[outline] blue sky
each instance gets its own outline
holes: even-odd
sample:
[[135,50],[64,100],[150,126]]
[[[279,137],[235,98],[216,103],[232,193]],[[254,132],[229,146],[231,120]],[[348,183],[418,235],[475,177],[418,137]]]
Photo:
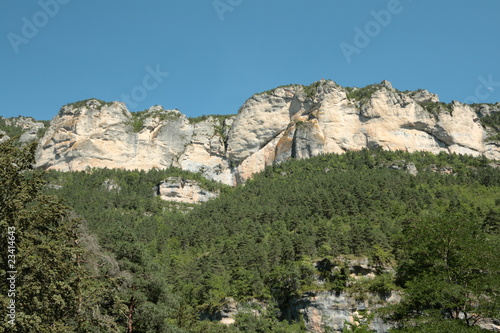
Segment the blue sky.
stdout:
[[480,102],[500,102],[500,0],[457,0],[451,1],[419,0],[150,0],[49,0],[31,1],[2,0],[0,4],[0,115],[7,117],[22,115],[43,119],[52,119],[63,104],[90,98],[127,101],[130,111],[140,111],[158,103],[168,109],[177,108],[190,117],[206,114],[235,114],[245,100],[255,93],[290,83],[309,84],[322,78],[331,79],[344,86],[363,86],[387,79],[399,90],[427,89],[438,94],[443,101]]

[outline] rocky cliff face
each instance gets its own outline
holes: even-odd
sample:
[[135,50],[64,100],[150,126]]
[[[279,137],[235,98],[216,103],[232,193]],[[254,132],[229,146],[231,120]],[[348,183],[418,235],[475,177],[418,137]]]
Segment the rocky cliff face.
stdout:
[[[390,304],[394,304],[400,302],[401,298],[399,294],[395,292],[386,295],[382,295],[374,293],[368,293],[361,299],[356,295],[346,292],[339,292],[323,291],[321,292],[310,292],[295,300],[292,310],[303,316],[308,332],[318,333],[331,332],[343,332],[346,323],[357,323],[357,318],[363,318],[364,312],[372,310]],[[382,333],[388,332],[394,325],[384,322],[380,317],[374,317],[368,325],[373,332]]]
[[225,148],[223,137],[226,125],[224,120],[210,117],[192,125],[187,118],[177,110],[164,110],[160,105],[138,114],[131,114],[122,102],[106,103],[91,99],[81,105],[65,105],[53,120],[45,135],[40,141],[36,156],[37,166],[41,168],[67,171],[98,167],[133,169],[167,168],[173,166],[194,172],[200,172],[208,178],[228,184],[234,184],[233,176],[227,160],[224,156]]
[[[314,283],[319,291],[310,291],[283,301],[280,305],[280,310],[284,320],[294,321],[303,320],[307,331],[312,333],[343,332],[346,323],[352,323],[359,324],[364,321],[375,333],[387,333],[393,325],[376,316],[374,310],[384,306],[401,302],[401,297],[398,291],[386,291],[378,293],[369,291],[366,287],[354,288],[356,284],[361,285],[367,281],[373,281],[381,271],[376,267],[370,264],[367,257],[350,260],[344,257],[338,257],[338,263],[343,262],[346,266],[350,276],[349,287],[341,291],[330,291],[324,287],[325,280],[318,275]],[[201,315],[205,319],[216,320],[225,324],[234,324],[239,313],[251,313],[256,316],[260,316],[263,310],[267,309],[268,305],[264,302],[254,299],[238,302],[231,298],[226,298],[223,305],[217,312],[210,315],[206,314]],[[384,273],[395,274],[393,267],[384,267]]]
[[154,194],[166,201],[194,204],[201,203],[217,197],[219,193],[209,191],[203,188],[200,183],[193,180],[182,179],[181,177],[170,177],[159,183],[154,189]]
[[312,86],[312,93],[299,86],[280,88],[265,94],[254,96],[245,103],[235,120],[228,139],[228,158],[238,163],[238,175],[243,179],[277,161],[282,161],[292,158],[305,158],[324,153],[341,153],[347,150],[378,147],[389,150],[424,151],[469,154],[477,156],[482,155],[492,159],[500,159],[500,147],[498,143],[487,141],[488,134],[475,111],[469,106],[455,102],[446,106],[439,104],[436,95],[423,91],[405,93],[397,91],[386,81],[378,85],[350,91],[330,81],[320,81]]
[[365,148],[379,147],[390,150],[423,151],[483,155],[491,159],[500,159],[500,142],[492,140],[490,130],[483,125],[479,117],[499,111],[491,107],[475,110],[471,106],[455,102],[448,105],[440,103],[437,96],[424,90],[413,92],[399,92],[387,81],[360,89],[342,87],[331,81],[321,80],[308,87],[293,85],[254,95],[245,102],[236,116],[227,118],[207,117],[198,122],[191,122],[177,110],[164,110],[159,105],[141,113],[130,113],[122,102],[106,103],[95,100],[64,106],[54,119],[41,141],[37,153],[37,166],[45,169],[79,170],[91,167],[138,169],[164,168],[172,166],[195,172],[200,172],[207,177],[231,185],[242,182],[271,164],[293,158],[305,158],[326,153],[337,153]]
[[19,136],[19,143],[27,143],[32,142],[39,139],[43,133],[46,127],[46,122],[37,121],[30,117],[18,116],[20,117],[16,117],[8,118],[0,117],[0,142],[5,141],[15,136]]

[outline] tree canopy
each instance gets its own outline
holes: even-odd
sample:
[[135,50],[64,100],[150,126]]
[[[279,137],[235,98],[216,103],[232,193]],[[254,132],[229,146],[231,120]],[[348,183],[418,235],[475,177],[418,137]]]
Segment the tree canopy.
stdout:
[[[222,187],[222,196],[201,205],[189,207],[165,202],[152,195],[151,188],[170,175],[194,176],[179,170],[128,171],[99,169],[70,173],[50,172],[46,176],[51,186],[47,191],[65,198],[78,214],[88,221],[89,229],[96,234],[106,250],[115,254],[121,269],[131,273],[133,280],[123,297],[128,306],[134,306],[133,318],[137,331],[163,332],[176,328],[188,332],[211,326],[199,318],[214,317],[230,296],[242,302],[254,298],[278,305],[276,319],[285,320],[285,301],[306,291],[323,290],[348,290],[353,282],[342,270],[341,256],[366,256],[379,265],[397,264],[397,279],[384,275],[367,288],[374,291],[401,288],[407,293],[406,309],[396,311],[407,319],[416,317],[423,308],[450,316],[457,311],[479,311],[473,298],[465,307],[451,307],[473,293],[481,300],[482,316],[494,316],[493,300],[483,298],[498,290],[498,281],[493,278],[495,270],[484,251],[495,254],[498,243],[500,186],[500,172],[485,159],[458,155],[363,150],[339,155],[326,155],[304,160],[294,160],[267,168],[244,185],[233,188]],[[454,284],[439,294],[443,302],[425,303],[412,303],[424,285],[437,287],[451,278]],[[444,235],[453,237],[453,260],[446,276],[443,271],[442,247],[438,241]],[[119,191],[111,191],[102,186],[106,179],[113,179],[120,187]],[[301,318],[288,318],[290,330],[299,330]],[[428,248],[433,257],[417,256],[421,248]],[[417,176],[405,171],[411,163],[419,171]],[[415,321],[400,321],[401,329],[414,325]],[[450,295],[460,292],[456,299],[444,302]],[[314,283],[318,276],[326,282],[320,285]],[[476,282],[463,283],[473,276]],[[477,287],[487,280],[490,286]],[[218,186],[207,181],[205,186]]]
[[[0,332],[87,332],[101,328],[110,331],[120,331],[113,318],[119,311],[120,303],[119,299],[107,299],[113,296],[114,281],[109,277],[96,272],[96,263],[91,256],[98,254],[99,246],[92,250],[79,246],[79,239],[84,236],[79,228],[80,222],[62,202],[58,197],[42,194],[43,179],[41,173],[32,170],[35,144],[19,148],[10,141],[0,144],[0,181],[3,185],[0,190],[0,224],[3,244],[0,258],[2,262],[0,272],[2,278],[0,300],[4,310],[14,301],[16,311],[10,312],[15,318],[4,314],[4,319],[0,324]],[[6,278],[15,277],[12,285]],[[7,239],[11,246],[7,249]]]
[[[305,160],[294,160],[269,167],[242,186],[229,188],[178,169],[139,171],[92,169],[82,172],[40,172],[32,170],[34,146],[20,148],[4,142],[0,147],[0,177],[2,181],[0,215],[2,239],[8,239],[9,226],[16,229],[16,327],[8,327],[6,321],[0,325],[0,331],[81,332],[302,332],[306,329],[300,316],[290,316],[288,301],[308,291],[364,292],[383,293],[396,289],[404,296],[401,304],[386,310],[387,317],[396,324],[394,331],[409,332],[475,331],[474,323],[483,318],[498,318],[499,267],[496,255],[499,249],[500,211],[500,170],[485,159],[459,155],[393,152],[370,150],[320,156]],[[206,189],[220,189],[220,197],[200,205],[186,205],[166,202],[153,195],[153,187],[170,175],[199,180]],[[372,264],[380,268],[380,274],[370,282],[358,283],[349,276],[344,259],[368,257]],[[248,311],[240,311],[234,325],[219,325],[220,310],[231,299],[250,306]],[[9,303],[7,278],[8,251],[2,251],[2,306]],[[363,330],[363,325],[347,325],[345,330]],[[388,264],[396,269],[395,276],[384,272]],[[408,172],[410,164],[418,170],[418,174]]]

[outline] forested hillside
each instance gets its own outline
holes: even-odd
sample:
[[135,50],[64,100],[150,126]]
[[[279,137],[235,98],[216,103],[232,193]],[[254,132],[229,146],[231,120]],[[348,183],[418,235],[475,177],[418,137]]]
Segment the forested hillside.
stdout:
[[[176,169],[144,171],[93,169],[86,172],[46,172],[43,192],[62,198],[83,220],[87,242],[80,244],[94,258],[95,280],[107,286],[108,296],[96,297],[95,302],[108,321],[107,330],[142,332],[301,332],[305,330],[301,317],[284,317],[284,311],[288,300],[307,291],[329,290],[346,291],[363,288],[372,292],[400,291],[404,297],[401,303],[380,313],[405,332],[454,332],[479,330],[473,326],[480,318],[500,318],[500,270],[498,256],[500,248],[500,168],[486,159],[458,155],[361,150],[340,155],[324,155],[304,160],[293,160],[270,167],[241,186],[231,188]],[[153,195],[153,186],[171,175],[200,180],[206,188],[222,190],[219,197],[201,205],[193,206],[168,203]],[[220,308],[230,297],[240,302],[255,300],[267,305],[258,310],[238,314],[234,325],[225,326],[214,321]],[[364,257],[381,270],[376,279],[362,285],[352,279],[346,271],[343,258]],[[363,332],[363,328],[346,327],[347,331]],[[395,274],[389,273],[388,267],[395,267]],[[74,325],[74,331],[86,331]],[[89,241],[95,234],[98,242]]]

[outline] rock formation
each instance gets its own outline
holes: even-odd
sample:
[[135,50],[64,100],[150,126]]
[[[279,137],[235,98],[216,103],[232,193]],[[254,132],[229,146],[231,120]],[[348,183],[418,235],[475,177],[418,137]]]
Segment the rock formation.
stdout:
[[[356,317],[363,318],[363,312],[373,310],[379,307],[400,302],[401,298],[399,294],[394,291],[387,295],[382,295],[374,293],[366,293],[363,298],[346,292],[325,291],[304,293],[301,298],[296,299],[293,308],[296,313],[302,315],[305,321],[308,332],[323,333],[328,330],[330,332],[342,332],[346,322],[351,323],[355,322]],[[389,323],[385,323],[380,317],[374,317],[369,324],[370,329],[379,333],[387,332],[394,326]]]
[[321,80],[307,87],[296,85],[281,87],[253,96],[244,103],[237,115],[224,118],[208,116],[198,121],[191,121],[177,110],[165,110],[158,105],[139,113],[130,113],[122,102],[107,103],[91,100],[67,105],[62,108],[41,140],[37,153],[37,166],[44,169],[77,170],[94,167],[138,169],[165,168],[175,166],[193,172],[199,172],[208,178],[232,185],[242,182],[271,164],[293,158],[306,158],[320,154],[335,153],[377,147],[390,150],[420,151],[458,153],[500,159],[500,143],[490,139],[492,130],[482,124],[481,117],[497,112],[500,108],[484,106],[476,110],[471,106],[455,102],[450,104],[440,103],[437,96],[425,90],[402,92],[394,89],[388,81],[362,88],[344,88],[331,81]]
[[[498,143],[487,141],[487,132],[483,127],[477,114],[470,106],[454,102],[446,109],[436,102],[437,96],[424,91],[406,93],[397,91],[386,80],[382,84],[351,91],[337,85],[331,81],[320,81],[315,84],[313,96],[309,96],[302,86],[279,88],[266,94],[255,95],[244,104],[231,129],[228,141],[228,158],[239,164],[238,173],[244,180],[267,165],[291,158],[304,158],[325,153],[342,153],[347,150],[378,147],[389,150],[424,151],[469,154],[477,156],[482,155],[492,159],[500,159],[500,147]],[[425,104],[441,108],[428,111]]]
[[[331,332],[342,332],[346,322],[352,323],[358,320],[367,319],[369,314],[374,314],[368,322],[369,327],[375,332],[382,333],[388,332],[393,325],[384,322],[382,318],[376,316],[374,310],[387,305],[401,302],[401,297],[398,291],[389,291],[381,293],[372,292],[364,288],[357,288],[357,292],[352,290],[328,291],[321,287],[326,281],[318,276],[315,282],[319,290],[306,292],[285,301],[280,304],[281,313],[284,319],[292,321],[303,320],[308,332],[318,333]],[[226,298],[222,307],[215,313],[211,315],[205,315],[206,319],[215,320],[225,324],[234,324],[239,313],[251,313],[258,317],[261,313],[258,309],[266,309],[266,304],[254,299],[242,302],[238,302],[231,298]],[[356,259],[349,259],[339,256],[338,260],[346,265],[352,279],[350,283],[351,287],[358,282],[362,283],[376,278],[378,269],[369,263],[368,257]],[[390,267],[385,267],[385,273],[395,274],[394,270]]]
[[203,188],[197,181],[184,179],[180,177],[170,177],[159,183],[154,189],[154,194],[160,196],[161,199],[168,201],[180,203],[186,203],[195,204],[205,202],[218,196],[219,193],[209,191]]
[[36,156],[37,166],[41,168],[67,171],[98,167],[133,169],[167,168],[173,166],[194,172],[200,172],[208,178],[228,184],[233,184],[233,176],[227,160],[224,156],[225,147],[223,138],[225,125],[225,121],[211,117],[192,125],[187,118],[177,110],[165,110],[160,106],[155,106],[141,113],[131,114],[121,102],[105,103],[95,100],[90,100],[80,105],[65,105],[52,121],[49,129],[41,140]]
[[[30,117],[19,116],[19,117],[8,118],[0,117],[0,120],[3,126],[13,129],[15,129],[21,134],[19,138],[19,142],[26,143],[34,141],[38,139],[43,132],[45,128],[45,124],[43,122],[39,122]],[[7,141],[10,137],[6,131],[0,130],[0,142]]]

